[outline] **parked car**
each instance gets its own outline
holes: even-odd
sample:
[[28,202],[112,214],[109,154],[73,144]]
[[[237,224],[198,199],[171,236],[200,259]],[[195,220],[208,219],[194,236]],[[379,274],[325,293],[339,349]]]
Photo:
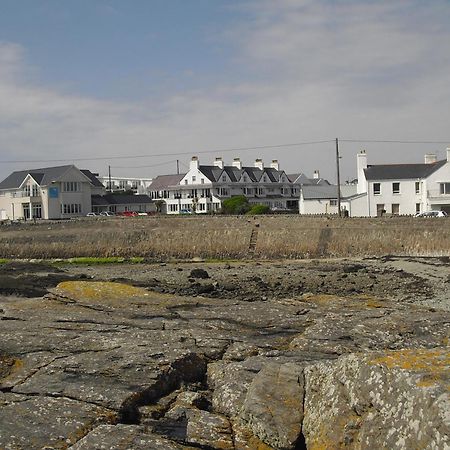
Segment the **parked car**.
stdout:
[[104,211],[100,213],[100,216],[111,217],[115,216],[113,215],[115,214],[109,211]]
[[88,217],[95,217],[98,215],[94,212],[90,212],[85,215]]
[[424,217],[428,218],[433,217],[447,217],[447,213],[445,211],[437,210],[431,210],[433,211],[428,211],[416,214],[415,217]]
[[192,211],[188,209],[181,209],[180,212],[180,214],[192,214]]
[[134,217],[138,215],[139,214],[135,211],[125,211],[119,214],[126,217]]

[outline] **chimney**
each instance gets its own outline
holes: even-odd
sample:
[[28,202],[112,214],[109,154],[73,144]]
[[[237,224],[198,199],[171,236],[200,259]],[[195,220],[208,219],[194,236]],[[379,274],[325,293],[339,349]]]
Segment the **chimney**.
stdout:
[[234,158],[232,164],[232,166],[238,168],[240,171],[242,168],[242,163],[240,159],[241,158]]
[[446,150],[446,156],[447,156],[446,158],[447,162],[450,162],[450,147],[447,147]]
[[319,179],[320,177],[320,175],[319,170],[315,170],[313,174],[313,179]]
[[425,164],[431,164],[436,162],[437,160],[437,158],[436,154],[425,154],[424,159]]
[[214,162],[213,165],[220,168],[221,169],[223,169],[224,165],[222,158],[223,157],[216,157]]
[[358,178],[357,187],[357,192],[358,194],[367,192],[366,180],[364,171],[367,167],[367,157],[366,152],[367,151],[363,150],[361,152],[357,154],[357,180]]
[[262,159],[256,159],[254,165],[255,168],[259,168],[261,170],[265,169],[264,168],[264,164]]
[[270,167],[278,171],[279,169],[279,165],[278,160],[272,160]]
[[194,170],[199,168],[199,161],[197,156],[193,156],[190,163],[190,170]]

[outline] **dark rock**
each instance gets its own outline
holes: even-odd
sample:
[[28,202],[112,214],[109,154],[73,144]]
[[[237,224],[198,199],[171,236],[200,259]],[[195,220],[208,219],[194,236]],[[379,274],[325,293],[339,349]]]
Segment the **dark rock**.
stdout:
[[191,270],[189,277],[192,278],[206,279],[209,278],[209,275],[207,271],[203,269],[199,268],[196,268]]

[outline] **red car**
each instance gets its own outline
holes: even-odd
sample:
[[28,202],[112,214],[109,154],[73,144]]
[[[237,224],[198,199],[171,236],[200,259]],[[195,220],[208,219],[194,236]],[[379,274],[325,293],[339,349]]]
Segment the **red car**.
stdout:
[[138,213],[134,211],[123,211],[125,212],[121,212],[120,215],[127,217],[134,217],[138,215]]

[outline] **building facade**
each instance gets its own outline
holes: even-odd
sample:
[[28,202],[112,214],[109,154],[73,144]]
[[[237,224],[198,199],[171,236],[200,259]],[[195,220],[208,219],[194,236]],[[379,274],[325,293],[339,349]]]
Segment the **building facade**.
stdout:
[[14,172],[0,183],[0,219],[25,220],[34,218],[55,219],[68,218],[85,215],[91,211],[91,196],[103,192],[103,187],[89,170],[80,170],[73,165],[62,166],[21,171]]
[[156,177],[150,187],[150,195],[155,202],[164,202],[163,211],[168,214],[191,213],[205,214],[219,211],[224,200],[233,196],[242,195],[246,196],[251,204],[261,204],[266,205],[272,209],[296,209],[298,205],[299,189],[298,184],[292,183],[284,171],[279,169],[278,161],[273,160],[269,167],[265,167],[261,159],[256,160],[253,167],[244,167],[239,158],[235,158],[231,166],[226,166],[221,158],[217,158],[212,165],[201,165],[198,158],[194,156],[190,163],[189,171],[185,174]]
[[107,191],[112,193],[121,192],[128,192],[136,194],[144,195],[149,194],[150,190],[149,188],[152,182],[151,178],[122,177],[121,177],[97,176],[98,180],[100,181]]
[[357,155],[358,185],[358,194],[366,194],[366,206],[367,216],[380,216],[384,214],[399,215],[409,215],[434,210],[440,210],[450,213],[450,148],[446,149],[446,159],[438,160],[434,154],[426,154],[424,164],[407,164],[367,165],[367,154],[363,151]]

